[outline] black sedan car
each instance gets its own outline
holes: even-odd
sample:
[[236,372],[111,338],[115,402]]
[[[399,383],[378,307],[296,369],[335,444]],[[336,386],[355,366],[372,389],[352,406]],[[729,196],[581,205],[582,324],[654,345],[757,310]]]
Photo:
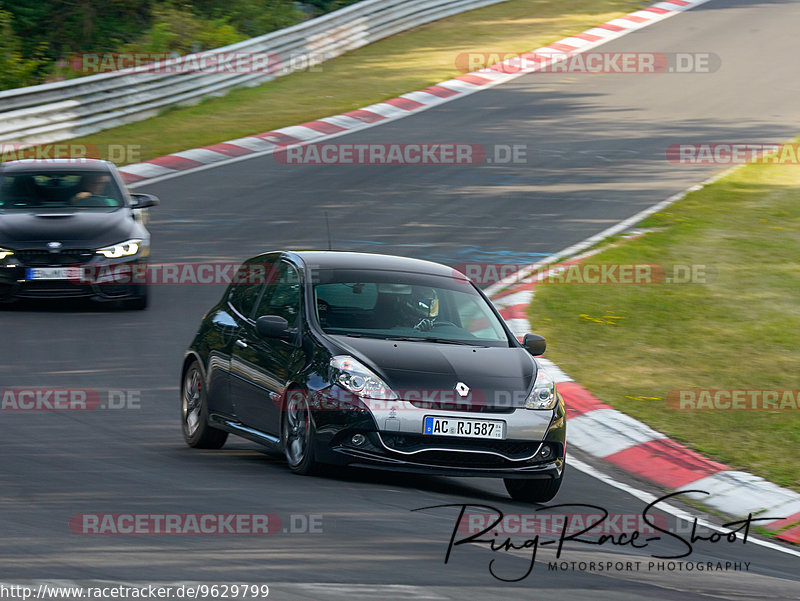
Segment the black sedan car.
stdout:
[[23,298],[88,297],[101,301],[117,301],[131,308],[142,309],[147,305],[146,267],[150,246],[150,235],[145,226],[147,208],[158,204],[158,199],[149,195],[129,193],[115,166],[105,161],[83,159],[25,160],[0,164],[0,302]]
[[300,475],[316,472],[324,463],[443,475],[503,478],[512,498],[538,503],[553,498],[561,485],[565,463],[565,407],[552,380],[533,358],[545,352],[544,338],[529,333],[520,345],[491,303],[463,274],[440,264],[408,258],[362,253],[310,251],[265,253],[246,261],[222,298],[205,316],[183,362],[181,384],[182,429],[186,443],[195,448],[220,448],[230,432],[283,452],[290,468]]

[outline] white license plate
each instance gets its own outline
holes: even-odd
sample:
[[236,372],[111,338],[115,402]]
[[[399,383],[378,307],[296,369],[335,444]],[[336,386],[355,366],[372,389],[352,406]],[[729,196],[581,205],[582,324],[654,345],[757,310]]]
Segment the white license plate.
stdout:
[[505,435],[504,429],[505,423],[501,421],[477,420],[470,419],[430,416],[425,416],[424,421],[424,434],[473,438],[504,439]]
[[57,267],[53,268],[26,268],[26,280],[61,280],[76,279],[80,277],[80,268],[72,267]]

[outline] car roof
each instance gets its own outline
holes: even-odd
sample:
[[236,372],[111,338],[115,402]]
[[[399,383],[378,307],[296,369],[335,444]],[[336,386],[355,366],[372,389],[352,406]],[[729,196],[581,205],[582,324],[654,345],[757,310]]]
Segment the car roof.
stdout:
[[0,169],[6,173],[21,172],[27,172],[33,170],[93,172],[100,172],[107,173],[112,170],[113,164],[107,161],[96,159],[23,159],[19,160],[11,161],[0,164]]
[[329,251],[309,250],[307,251],[286,251],[287,255],[298,259],[307,266],[323,269],[365,269],[387,271],[398,271],[467,279],[464,275],[451,267],[441,264],[424,260],[383,254],[342,251]]

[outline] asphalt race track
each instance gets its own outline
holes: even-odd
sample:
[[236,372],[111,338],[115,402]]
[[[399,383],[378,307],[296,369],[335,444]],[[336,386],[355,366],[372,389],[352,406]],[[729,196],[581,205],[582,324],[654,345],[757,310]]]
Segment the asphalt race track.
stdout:
[[[670,537],[647,548],[567,542],[562,561],[641,562],[640,570],[549,571],[554,546],[540,548],[536,567],[526,579],[509,584],[493,578],[488,567],[509,580],[525,574],[531,552],[493,553],[485,546],[456,546],[447,566],[443,563],[458,508],[410,511],[430,505],[480,503],[513,513],[532,509],[509,500],[500,481],[409,476],[342,470],[317,479],[292,475],[280,459],[243,440],[231,438],[222,451],[192,451],[181,441],[177,385],[182,355],[203,313],[222,294],[219,285],[155,286],[150,310],[136,313],[77,303],[32,303],[0,309],[0,388],[41,387],[132,391],[141,402],[126,409],[79,412],[2,412],[0,419],[0,581],[261,582],[271,585],[274,599],[671,599],[800,599],[800,557],[753,544],[698,542],[687,562],[749,562],[748,571],[668,571],[648,567],[652,554],[679,555],[685,546]],[[599,48],[603,51],[712,52],[720,58],[722,67],[714,73],[643,75],[530,75],[405,119],[338,139],[342,142],[522,144],[528,148],[528,163],[461,166],[289,166],[267,156],[193,173],[138,189],[161,197],[163,204],[152,211],[153,262],[238,261],[265,249],[327,247],[326,211],[334,248],[402,254],[450,263],[497,261],[525,262],[564,249],[721,170],[719,166],[674,165],[665,159],[666,146],[679,142],[783,141],[800,131],[800,61],[796,61],[800,3],[785,1],[713,1]],[[72,533],[68,520],[77,513],[276,513],[288,531],[269,536],[86,536]],[[600,505],[612,513],[641,514],[645,502],[572,468],[555,502]],[[322,533],[290,532],[303,529],[303,516],[321,514]]]

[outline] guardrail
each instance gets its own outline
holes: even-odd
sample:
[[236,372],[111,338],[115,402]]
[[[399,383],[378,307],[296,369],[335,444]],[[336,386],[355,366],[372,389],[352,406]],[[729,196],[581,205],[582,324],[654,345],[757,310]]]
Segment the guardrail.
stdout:
[[[508,0],[367,0],[297,25],[211,51],[183,57],[160,64],[131,68],[53,83],[0,91],[0,143],[46,144],[81,136],[154,116],[167,107],[193,104],[208,96],[219,96],[236,87],[257,85],[405,30],[458,13]],[[258,70],[231,63],[248,56],[272,57],[272,68]]]

